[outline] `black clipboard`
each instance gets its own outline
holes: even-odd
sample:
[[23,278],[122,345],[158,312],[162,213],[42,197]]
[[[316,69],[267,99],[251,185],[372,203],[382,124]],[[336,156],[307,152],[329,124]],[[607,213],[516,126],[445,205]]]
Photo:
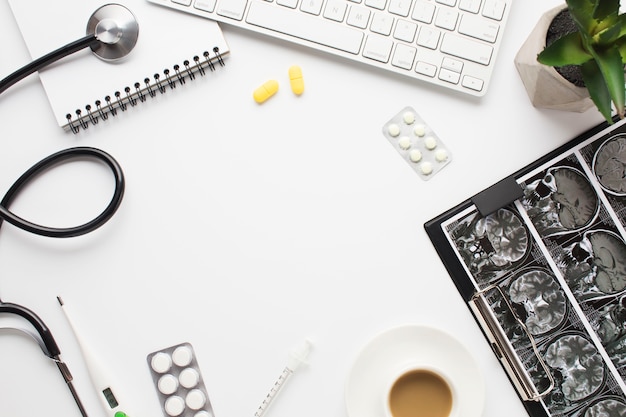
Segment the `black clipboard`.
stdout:
[[480,327],[531,417],[589,417],[599,415],[621,416],[626,414],[626,231],[626,121],[614,119],[614,124],[601,123],[497,183],[424,224],[424,228],[462,298]]

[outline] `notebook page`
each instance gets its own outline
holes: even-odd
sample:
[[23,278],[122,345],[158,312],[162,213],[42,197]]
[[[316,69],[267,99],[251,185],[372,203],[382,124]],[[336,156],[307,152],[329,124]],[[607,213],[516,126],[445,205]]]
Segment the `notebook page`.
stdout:
[[[118,3],[128,8],[135,16],[139,25],[139,37],[135,48],[123,59],[114,63],[103,61],[97,57],[87,48],[65,58],[40,71],[39,75],[58,124],[67,128],[67,113],[74,114],[76,109],[84,109],[87,104],[93,106],[96,100],[104,101],[106,95],[113,97],[116,91],[123,93],[126,86],[133,88],[134,84],[163,71],[166,67],[173,72],[172,68],[176,63],[182,67],[185,60],[193,61],[193,56],[201,56],[206,51],[212,52],[214,47],[218,47],[222,55],[229,54],[229,49],[220,28],[216,22],[187,14],[166,9],[143,0],[119,0]],[[36,59],[62,46],[85,36],[88,19],[96,9],[107,3],[102,0],[8,0],[32,59]]]

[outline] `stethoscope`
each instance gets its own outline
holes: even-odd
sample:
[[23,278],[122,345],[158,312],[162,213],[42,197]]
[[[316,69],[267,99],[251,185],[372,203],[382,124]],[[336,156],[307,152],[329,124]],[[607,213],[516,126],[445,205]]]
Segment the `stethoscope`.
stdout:
[[[0,226],[5,221],[23,230],[39,235],[58,238],[74,237],[90,233],[104,224],[112,217],[121,204],[125,187],[124,175],[120,165],[112,156],[101,150],[90,147],[76,147],[57,152],[40,161],[19,177],[0,202]],[[60,164],[72,160],[94,160],[105,164],[111,171],[115,180],[115,189],[110,202],[100,214],[90,221],[78,226],[63,228],[56,228],[39,225],[26,220],[9,211],[9,206],[28,183],[42,173]],[[136,44],[138,36],[138,24],[133,14],[126,8],[118,4],[107,4],[96,10],[89,18],[85,37],[64,46],[32,62],[0,81],[0,93],[27,76],[64,57],[88,47],[100,58],[106,61],[114,61],[126,56]],[[49,328],[32,310],[17,304],[0,301],[0,313],[15,314],[29,322],[36,332],[16,327],[1,329],[21,332],[35,338],[44,354],[55,362],[67,385],[82,415],[86,417],[87,414],[72,384],[72,376],[67,366],[60,358],[60,350]]]

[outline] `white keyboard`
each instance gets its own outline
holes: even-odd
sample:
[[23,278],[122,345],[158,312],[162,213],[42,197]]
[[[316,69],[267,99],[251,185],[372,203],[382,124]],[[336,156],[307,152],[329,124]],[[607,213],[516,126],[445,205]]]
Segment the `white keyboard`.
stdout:
[[356,61],[475,96],[484,96],[488,86],[511,6],[512,0],[147,0],[161,5],[324,51]]

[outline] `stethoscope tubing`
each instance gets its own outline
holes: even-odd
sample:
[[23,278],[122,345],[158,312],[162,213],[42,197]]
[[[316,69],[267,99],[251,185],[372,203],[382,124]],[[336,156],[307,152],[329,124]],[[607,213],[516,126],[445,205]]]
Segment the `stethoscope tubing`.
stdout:
[[[25,231],[43,236],[61,238],[76,237],[94,231],[108,221],[116,212],[122,201],[125,189],[125,181],[122,169],[118,162],[110,155],[104,151],[93,147],[75,147],[59,151],[45,158],[34,165],[18,178],[7,192],[0,203],[0,226],[5,221]],[[33,223],[18,216],[9,210],[9,206],[22,189],[31,181],[44,171],[69,160],[82,160],[85,159],[93,159],[105,163],[113,173],[115,184],[113,196],[104,210],[97,216],[91,220],[81,225],[63,228],[54,228]]]
[[90,47],[99,43],[94,33],[82,38],[68,44],[35,60],[19,69],[0,81],[0,94],[10,87],[24,78],[60,59],[87,47]]

